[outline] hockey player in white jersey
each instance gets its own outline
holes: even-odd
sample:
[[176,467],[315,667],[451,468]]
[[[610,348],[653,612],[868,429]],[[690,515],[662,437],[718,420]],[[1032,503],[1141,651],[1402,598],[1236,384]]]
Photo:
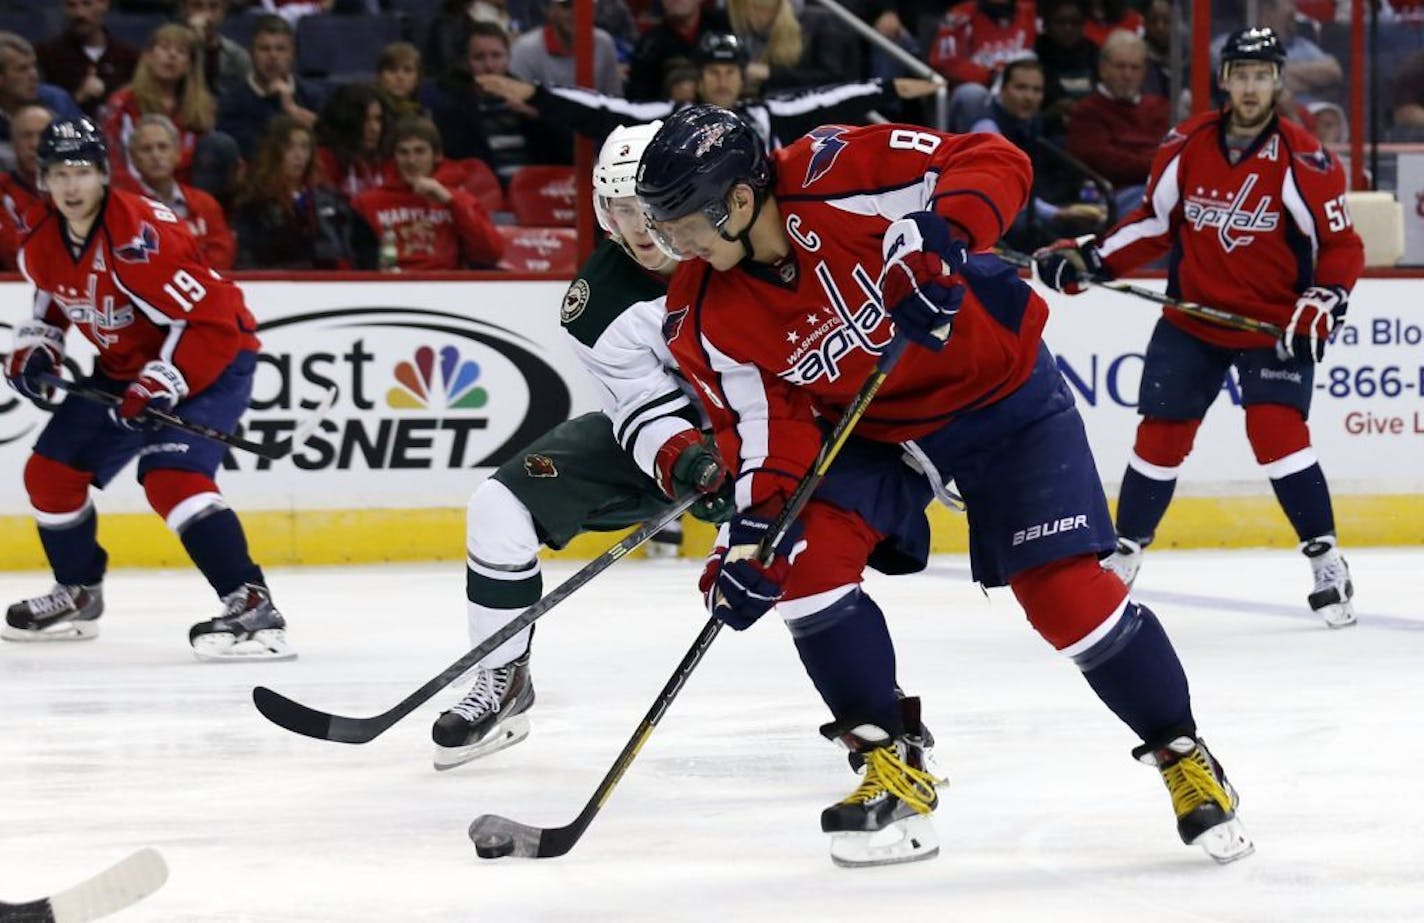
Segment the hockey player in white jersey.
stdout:
[[[599,224],[609,235],[584,264],[562,301],[561,322],[581,360],[599,383],[605,412],[586,414],[556,426],[505,463],[473,492],[467,510],[467,614],[472,645],[488,638],[542,596],[539,547],[561,548],[580,532],[620,529],[661,513],[675,497],[696,490],[706,497],[691,509],[696,517],[718,523],[730,510],[725,467],[702,433],[703,414],[678,375],[662,334],[667,279],[675,264],[652,240],[633,190],[639,157],[661,123],[614,130],[603,146],[594,172],[594,195]],[[536,699],[529,669],[532,625],[502,645],[481,662],[469,692],[433,724],[436,769],[449,769],[517,743],[530,732],[528,713]]]

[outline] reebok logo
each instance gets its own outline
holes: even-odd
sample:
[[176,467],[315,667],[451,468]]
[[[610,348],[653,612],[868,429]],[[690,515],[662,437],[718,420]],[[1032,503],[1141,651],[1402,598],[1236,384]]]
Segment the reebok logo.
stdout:
[[1031,526],[1026,529],[1016,531],[1012,536],[1011,545],[1015,547],[1025,543],[1054,535],[1088,527],[1086,514],[1078,514],[1064,517],[1059,519]]

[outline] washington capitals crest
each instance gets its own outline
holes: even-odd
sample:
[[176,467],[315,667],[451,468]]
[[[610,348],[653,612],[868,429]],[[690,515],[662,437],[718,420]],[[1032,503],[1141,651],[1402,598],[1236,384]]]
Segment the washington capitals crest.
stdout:
[[122,261],[132,263],[148,263],[150,254],[156,254],[159,250],[159,237],[155,229],[147,222],[142,222],[138,233],[133,240],[115,248],[115,256]]
[[808,135],[813,141],[811,145],[812,156],[809,162],[803,188],[808,187],[827,173],[833,166],[841,151],[847,147],[847,143],[839,137],[847,131],[845,127],[831,126],[823,126],[812,130]]

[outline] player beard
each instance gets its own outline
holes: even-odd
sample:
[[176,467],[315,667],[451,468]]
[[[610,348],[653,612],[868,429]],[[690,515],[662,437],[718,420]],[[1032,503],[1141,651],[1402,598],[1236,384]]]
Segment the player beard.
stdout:
[[1235,132],[1243,134],[1254,133],[1263,127],[1269,119],[1273,109],[1270,104],[1254,104],[1255,114],[1251,117],[1241,106],[1233,106],[1230,121],[1230,127]]

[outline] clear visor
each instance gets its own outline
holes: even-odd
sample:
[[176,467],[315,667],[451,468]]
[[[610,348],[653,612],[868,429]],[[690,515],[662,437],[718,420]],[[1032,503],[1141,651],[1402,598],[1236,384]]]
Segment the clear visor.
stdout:
[[647,225],[654,240],[661,249],[674,259],[681,260],[706,257],[712,246],[722,239],[721,232],[730,216],[724,202],[678,218],[655,222],[649,217]]

